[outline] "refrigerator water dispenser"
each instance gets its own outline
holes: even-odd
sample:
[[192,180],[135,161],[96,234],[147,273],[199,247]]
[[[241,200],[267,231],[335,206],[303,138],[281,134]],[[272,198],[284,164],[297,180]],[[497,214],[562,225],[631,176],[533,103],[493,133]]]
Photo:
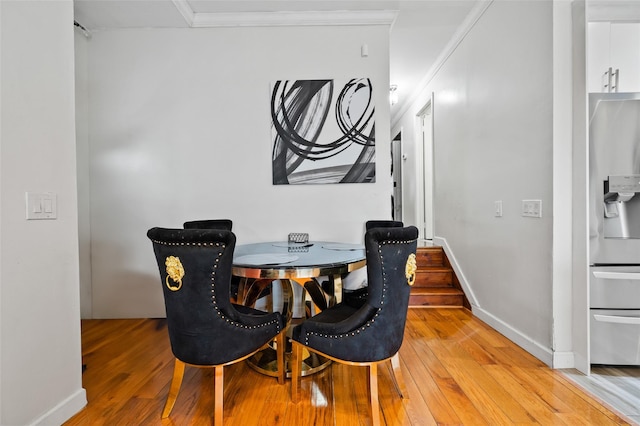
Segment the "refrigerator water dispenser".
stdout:
[[622,176],[609,176],[604,182],[604,238],[640,238],[640,194],[640,175],[626,175]]

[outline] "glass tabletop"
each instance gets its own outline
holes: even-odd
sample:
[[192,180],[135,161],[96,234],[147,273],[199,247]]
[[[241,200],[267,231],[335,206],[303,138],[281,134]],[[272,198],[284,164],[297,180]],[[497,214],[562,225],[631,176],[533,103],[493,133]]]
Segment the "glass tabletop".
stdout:
[[285,242],[271,242],[237,245],[234,252],[233,271],[234,275],[255,278],[285,278],[308,277],[346,273],[364,266],[366,257],[364,246],[355,244],[332,242],[315,241],[306,243],[290,243]]

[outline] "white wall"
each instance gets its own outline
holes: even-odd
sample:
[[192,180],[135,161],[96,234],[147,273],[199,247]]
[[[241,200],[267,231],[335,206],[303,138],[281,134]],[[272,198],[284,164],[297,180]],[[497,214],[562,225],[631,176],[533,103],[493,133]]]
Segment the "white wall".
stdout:
[[[95,32],[88,43],[88,76],[90,167],[92,317],[164,317],[162,295],[152,249],[145,232],[152,226],[180,227],[184,220],[231,217],[239,243],[285,239],[288,232],[309,232],[311,239],[361,242],[366,219],[391,217],[390,139],[388,95],[389,79],[389,28],[385,26],[361,26],[353,27],[293,27],[193,29],[132,29]],[[270,84],[278,79],[312,79],[366,77],[373,80],[376,103],[376,147],[377,165],[376,184],[354,184],[273,186],[271,172]],[[369,57],[360,57],[362,43],[369,44]]]
[[[416,175],[416,115],[434,92],[435,196],[435,236],[445,242],[457,261],[475,299],[474,313],[546,362],[551,363],[552,333],[552,241],[553,178],[552,3],[548,1],[496,1],[491,3],[397,124],[403,131],[404,149],[409,158],[404,173]],[[524,199],[542,199],[543,218],[539,219],[521,217],[521,204]],[[494,201],[503,201],[503,218],[494,218]],[[408,204],[412,196],[406,196],[406,210],[414,208]]]
[[[80,316],[79,309],[77,214],[74,118],[74,98],[73,1],[4,1],[0,2],[1,18],[1,56],[0,211],[0,398],[0,425],[60,424],[87,403],[81,380]],[[25,220],[25,195],[27,191],[43,192],[50,191],[57,194],[58,220]]]

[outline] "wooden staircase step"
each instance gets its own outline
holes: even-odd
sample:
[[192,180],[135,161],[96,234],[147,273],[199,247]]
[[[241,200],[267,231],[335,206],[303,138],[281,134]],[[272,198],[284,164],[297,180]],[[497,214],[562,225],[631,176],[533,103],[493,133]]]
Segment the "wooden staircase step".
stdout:
[[433,246],[435,247],[418,247],[416,254],[416,261],[418,268],[432,266],[444,266],[444,253],[441,247]]
[[413,307],[462,307],[471,308],[447,257],[442,247],[434,245],[430,242],[425,242],[417,247],[416,256],[416,280],[411,290],[410,295],[409,305]]
[[409,300],[409,307],[462,307],[464,300],[464,293],[460,290],[452,287],[434,288],[417,288],[413,287],[411,293]]
[[419,267],[416,273],[416,280],[413,288],[426,287],[452,287],[453,271],[451,268],[440,266],[431,266],[429,267]]

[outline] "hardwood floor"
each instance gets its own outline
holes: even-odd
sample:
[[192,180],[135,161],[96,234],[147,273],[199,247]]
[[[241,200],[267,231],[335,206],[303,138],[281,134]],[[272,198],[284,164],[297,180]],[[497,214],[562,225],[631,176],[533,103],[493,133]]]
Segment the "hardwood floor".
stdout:
[[[410,399],[402,400],[395,391],[388,368],[378,369],[382,425],[509,425],[513,424],[604,425],[631,424],[584,392],[560,372],[552,370],[473,316],[465,309],[434,309],[416,308],[409,310],[404,342],[399,354]],[[168,341],[165,321],[161,319],[137,319],[133,320],[87,320],[82,323],[83,360],[87,367],[82,380],[89,401],[89,405],[64,425],[211,425],[213,412],[213,370],[187,367],[181,391],[170,419],[160,419],[172,374],[173,360]],[[302,379],[302,401],[295,405],[289,401],[290,383],[278,385],[276,379],[259,374],[242,362],[225,368],[224,418],[227,426],[289,425],[294,426],[329,425],[362,426],[371,424],[367,398],[366,372],[364,368],[335,364],[321,372]]]

